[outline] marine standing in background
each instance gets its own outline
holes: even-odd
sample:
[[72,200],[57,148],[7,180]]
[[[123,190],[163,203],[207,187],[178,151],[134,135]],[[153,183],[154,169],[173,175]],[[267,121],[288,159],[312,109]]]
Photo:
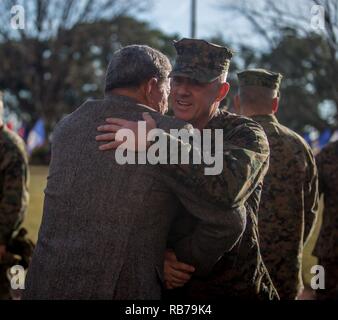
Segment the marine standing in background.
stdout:
[[295,299],[302,289],[302,262],[304,245],[309,237],[316,218],[318,205],[318,175],[313,153],[303,138],[290,129],[280,124],[275,115],[278,110],[282,75],[262,69],[253,69],[238,73],[239,85],[239,92],[235,99],[235,106],[236,112],[251,118],[260,124],[264,129],[270,145],[270,162],[268,172],[265,176],[258,217],[259,225],[261,254],[281,299]]
[[23,220],[26,212],[29,198],[28,193],[28,161],[23,140],[15,133],[7,129],[3,122],[3,106],[2,95],[0,92],[0,299],[10,299],[9,283],[6,276],[7,267],[5,265],[7,254],[7,246],[11,238],[13,233],[19,226]]
[[323,220],[320,234],[313,254],[319,258],[318,264],[323,266],[325,271],[325,290],[317,290],[317,298],[321,300],[324,299],[338,299],[338,140],[326,146],[316,157],[319,175],[319,193],[324,195],[324,207]]

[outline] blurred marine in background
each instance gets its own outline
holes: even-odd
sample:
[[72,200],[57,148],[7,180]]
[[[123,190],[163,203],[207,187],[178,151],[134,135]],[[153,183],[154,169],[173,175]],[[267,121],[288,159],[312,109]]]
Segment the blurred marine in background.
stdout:
[[320,194],[324,194],[324,206],[323,221],[320,234],[313,254],[319,258],[318,264],[324,267],[325,273],[325,290],[317,290],[317,299],[334,299],[338,300],[338,140],[326,146],[316,157],[319,175],[319,186]]
[[251,118],[260,124],[264,129],[270,143],[270,160],[269,169],[265,177],[259,212],[259,225],[261,252],[272,279],[277,289],[281,299],[295,299],[302,289],[302,261],[304,245],[309,238],[316,218],[318,205],[318,176],[314,157],[310,148],[304,140],[293,131],[279,123],[275,115],[278,109],[280,93],[281,74],[272,72],[262,69],[253,69],[238,73],[239,85],[239,92],[235,99],[236,112]]
[[[7,273],[8,268],[19,262],[14,258],[14,254],[22,255],[22,253],[12,251],[17,251],[18,245],[13,246],[14,239],[18,239],[18,235],[14,236],[14,234],[23,220],[27,209],[29,196],[28,193],[28,161],[23,140],[15,133],[6,128],[3,121],[3,106],[2,95],[0,92],[0,299],[10,299],[10,284],[8,280]],[[19,238],[24,239],[25,231],[21,230]],[[31,250],[28,247],[28,257]]]

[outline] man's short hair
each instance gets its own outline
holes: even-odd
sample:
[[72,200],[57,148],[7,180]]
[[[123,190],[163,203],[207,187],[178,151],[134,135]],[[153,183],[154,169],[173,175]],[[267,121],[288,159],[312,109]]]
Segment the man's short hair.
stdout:
[[264,111],[270,111],[272,100],[278,96],[278,91],[269,88],[258,86],[244,86],[239,88],[239,95],[241,100],[241,104],[247,106],[256,110]]
[[114,54],[110,62],[106,73],[105,92],[108,92],[116,88],[131,88],[138,87],[145,81],[149,80],[154,77],[160,80],[166,79],[171,71],[171,65],[169,59],[164,54],[157,50],[145,45],[131,45],[125,47],[114,53]]

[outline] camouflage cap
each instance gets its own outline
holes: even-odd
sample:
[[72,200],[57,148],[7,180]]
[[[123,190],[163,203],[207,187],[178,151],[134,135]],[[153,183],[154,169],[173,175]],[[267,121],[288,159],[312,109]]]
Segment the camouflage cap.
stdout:
[[175,64],[172,71],[169,76],[171,77],[176,76],[182,76],[191,78],[201,82],[207,83],[211,82],[228,71],[233,52],[228,48],[210,43],[203,40],[185,38],[179,41],[175,41],[174,45],[177,52],[177,56]]
[[260,86],[269,88],[275,90],[279,92],[281,81],[283,76],[279,73],[272,72],[264,69],[250,69],[237,73],[238,78],[240,87],[247,86]]

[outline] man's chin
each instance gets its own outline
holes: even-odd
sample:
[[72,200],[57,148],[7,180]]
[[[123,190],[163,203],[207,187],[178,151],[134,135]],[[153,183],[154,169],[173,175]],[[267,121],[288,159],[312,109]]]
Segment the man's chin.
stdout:
[[174,109],[173,107],[173,111],[175,118],[189,122],[191,120],[192,116],[191,116],[190,112],[185,111],[177,109]]

